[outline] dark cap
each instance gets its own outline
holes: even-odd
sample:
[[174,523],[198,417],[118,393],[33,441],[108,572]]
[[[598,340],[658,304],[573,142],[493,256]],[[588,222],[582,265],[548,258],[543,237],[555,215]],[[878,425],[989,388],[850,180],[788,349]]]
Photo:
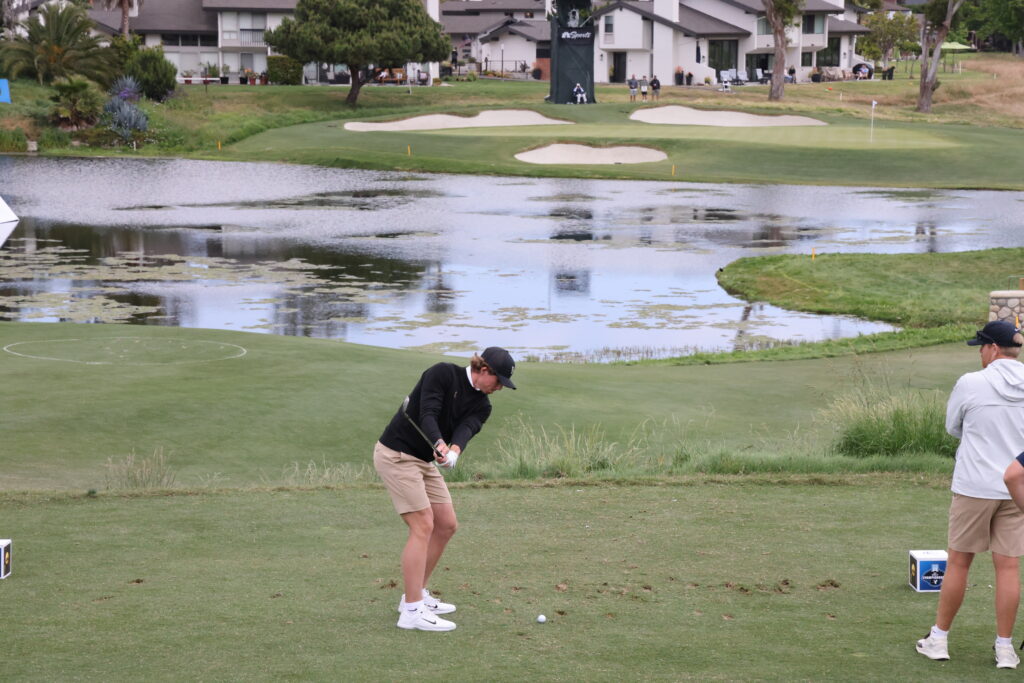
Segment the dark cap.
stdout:
[[993,321],[986,324],[982,330],[978,331],[973,339],[966,341],[967,345],[974,346],[979,346],[987,344],[995,344],[1001,347],[1019,347],[1022,345],[1014,341],[1014,336],[1019,332],[1012,323],[1005,321]]
[[493,372],[497,377],[503,386],[515,390],[516,387],[510,378],[515,368],[515,363],[508,351],[499,347],[488,347],[482,352],[481,357],[486,364]]

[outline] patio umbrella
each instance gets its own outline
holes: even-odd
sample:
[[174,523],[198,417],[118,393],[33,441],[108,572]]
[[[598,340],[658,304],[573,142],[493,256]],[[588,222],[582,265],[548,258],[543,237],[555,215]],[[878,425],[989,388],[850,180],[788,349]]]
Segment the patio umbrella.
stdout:
[[941,47],[942,52],[956,52],[969,51],[975,49],[971,46],[956,42],[944,42]]

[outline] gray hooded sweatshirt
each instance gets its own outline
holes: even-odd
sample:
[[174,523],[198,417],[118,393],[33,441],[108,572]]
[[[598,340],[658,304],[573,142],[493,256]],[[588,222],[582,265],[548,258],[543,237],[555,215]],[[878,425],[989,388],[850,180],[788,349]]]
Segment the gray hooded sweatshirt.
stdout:
[[963,375],[956,383],[947,404],[946,431],[961,440],[957,451],[951,489],[954,493],[983,499],[1010,499],[1009,494],[1003,481],[1005,468],[1024,450],[1024,364],[1016,360],[998,359],[982,370]]

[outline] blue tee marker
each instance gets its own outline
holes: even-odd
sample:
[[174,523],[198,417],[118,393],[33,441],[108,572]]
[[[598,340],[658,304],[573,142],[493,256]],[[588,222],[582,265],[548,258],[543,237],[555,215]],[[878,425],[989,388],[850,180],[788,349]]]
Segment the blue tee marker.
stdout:
[[9,85],[7,79],[0,79],[0,103],[11,103],[11,99]]

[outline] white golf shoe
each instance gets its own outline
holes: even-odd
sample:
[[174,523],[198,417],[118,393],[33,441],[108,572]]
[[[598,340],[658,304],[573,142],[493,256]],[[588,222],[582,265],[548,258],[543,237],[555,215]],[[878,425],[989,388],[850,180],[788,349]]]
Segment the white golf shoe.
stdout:
[[[917,652],[933,660],[949,660],[948,647],[948,639],[944,638],[937,638],[930,634],[926,637],[917,641],[916,646]],[[1012,648],[1010,648],[1011,653],[1012,655]]]
[[[423,598],[424,606],[431,612],[435,614],[449,614],[456,611],[456,605],[444,602],[431,595],[427,589],[423,589]],[[403,594],[397,611],[402,612],[406,606],[405,596]]]
[[1019,663],[1020,660],[1012,645],[994,645],[996,666],[1001,669],[1015,669]]
[[410,630],[417,630],[443,632],[456,629],[456,623],[444,619],[424,608],[416,610],[403,610],[396,625],[400,628]]

